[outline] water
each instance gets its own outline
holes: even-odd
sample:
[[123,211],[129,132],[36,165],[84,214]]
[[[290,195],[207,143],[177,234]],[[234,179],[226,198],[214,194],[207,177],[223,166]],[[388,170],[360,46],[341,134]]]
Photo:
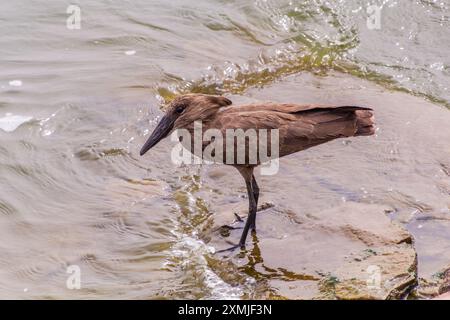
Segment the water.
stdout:
[[[211,220],[218,205],[243,201],[244,186],[235,173],[211,179],[206,168],[175,168],[170,162],[169,143],[162,144],[145,158],[138,157],[138,150],[157,119],[161,105],[178,93],[191,92],[230,94],[237,103],[258,99],[278,101],[289,98],[290,102],[341,101],[342,76],[346,74],[372,82],[390,90],[400,91],[437,104],[442,108],[450,107],[449,1],[374,1],[382,7],[380,31],[367,28],[366,1],[109,1],[81,2],[81,30],[71,30],[66,27],[67,7],[72,1],[47,1],[41,6],[29,1],[2,2],[0,13],[0,140],[0,298],[247,298],[264,296],[268,289],[258,275],[213,255],[208,236]],[[400,130],[393,130],[391,138],[381,141],[380,151],[395,155],[377,158],[379,167],[371,175],[379,181],[369,192],[371,200],[390,204],[399,210],[399,220],[412,229],[416,222],[402,217],[414,211],[449,214],[447,139],[440,140],[441,151],[423,150],[415,161],[412,144],[403,140]],[[344,162],[328,163],[326,153],[304,167],[297,164],[315,154],[295,156],[285,161],[277,188],[281,194],[298,185],[297,176],[309,182],[300,188],[307,194],[300,207],[295,196],[283,200],[306,211],[346,197],[362,201],[361,183],[349,181],[344,174],[326,175]],[[418,243],[419,257],[427,274],[450,261],[429,246],[438,236],[441,248],[448,248],[450,241],[444,220],[433,220],[416,234],[426,239]],[[82,272],[82,290],[67,290],[68,265],[78,265]],[[399,179],[385,180],[381,168],[404,173]],[[326,90],[313,90],[334,77]],[[358,89],[359,81],[353,80],[347,90]],[[276,200],[279,192],[265,191]],[[393,195],[384,191],[391,188],[399,190]],[[431,112],[424,102],[423,115]],[[423,191],[423,200],[415,198]],[[268,189],[271,182],[262,180]],[[333,148],[339,153],[338,142]]]

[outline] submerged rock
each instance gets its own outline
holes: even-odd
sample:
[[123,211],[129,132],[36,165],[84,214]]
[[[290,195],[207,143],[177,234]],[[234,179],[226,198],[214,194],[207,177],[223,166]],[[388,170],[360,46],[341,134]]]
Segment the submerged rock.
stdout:
[[415,291],[415,295],[419,298],[426,299],[430,299],[430,298],[442,300],[450,300],[450,266],[442,270],[435,273],[432,277],[428,279],[424,278],[419,278],[419,285]]
[[[401,298],[416,282],[417,264],[411,236],[404,228],[386,216],[386,207],[375,205],[347,202],[342,205],[304,215],[296,215],[288,210],[280,210],[277,206],[263,205],[266,209],[258,212],[258,233],[248,243],[247,259],[243,258],[236,252],[228,254],[239,267],[251,276],[265,282],[271,298],[308,299],[390,299]],[[215,233],[220,234],[221,226],[230,223],[233,228],[243,224],[238,222],[230,208],[223,208],[224,213],[215,215]],[[220,249],[226,245],[224,238],[230,238],[232,243],[237,243],[241,230],[229,228],[229,237],[222,233],[222,237],[212,237],[216,248]],[[245,212],[245,208],[241,207],[237,210],[240,216]]]

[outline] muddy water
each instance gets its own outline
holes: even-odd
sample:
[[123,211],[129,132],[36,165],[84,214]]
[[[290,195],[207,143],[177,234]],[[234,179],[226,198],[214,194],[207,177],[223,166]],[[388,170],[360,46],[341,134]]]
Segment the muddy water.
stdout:
[[[262,286],[267,275],[241,266],[261,264],[263,257],[249,254],[224,260],[211,253],[214,244],[228,239],[212,239],[211,220],[221,206],[244,203],[245,188],[237,173],[218,167],[175,167],[170,161],[170,141],[162,143],[143,159],[137,152],[159,116],[161,104],[180,92],[224,93],[236,103],[264,100],[299,102],[325,102],[373,105],[378,115],[378,137],[336,142],[284,159],[276,178],[261,177],[263,196],[274,203],[278,211],[300,216],[348,201],[389,205],[392,209],[391,216],[409,229],[416,239],[420,273],[427,278],[450,262],[449,211],[450,130],[449,101],[449,7],[448,1],[382,1],[381,30],[367,29],[366,1],[329,2],[325,1],[100,1],[81,4],[81,30],[66,29],[67,3],[51,0],[40,6],[24,0],[2,4],[0,15],[0,142],[0,298],[237,298],[264,297],[269,288]],[[67,290],[67,266],[79,266],[81,273],[81,290]]]

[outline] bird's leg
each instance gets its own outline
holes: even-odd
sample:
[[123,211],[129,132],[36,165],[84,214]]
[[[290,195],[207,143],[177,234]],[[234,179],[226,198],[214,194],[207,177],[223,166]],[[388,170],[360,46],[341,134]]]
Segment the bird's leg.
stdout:
[[[256,184],[256,180],[254,180],[253,173],[254,167],[248,166],[236,166],[236,168],[240,173],[243,177],[245,181],[247,189],[249,202],[249,212],[242,234],[238,245],[235,245],[230,248],[222,250],[216,252],[223,252],[232,251],[238,248],[244,249],[247,236],[251,225],[255,225],[256,214],[257,208],[257,200],[259,193],[259,189]],[[255,184],[256,188],[252,188]],[[255,194],[255,189],[257,190]]]
[[[258,186],[255,178],[253,174],[252,176],[252,184],[253,194],[255,202],[255,205],[256,209],[258,205],[259,193],[259,188]],[[255,213],[251,222],[250,227],[252,231],[256,231],[256,215]]]
[[250,179],[246,179],[246,183],[249,201],[249,214],[246,221],[239,243],[239,247],[243,248],[245,247],[245,243],[250,226],[255,223],[257,206],[256,205],[252,181],[251,178]]

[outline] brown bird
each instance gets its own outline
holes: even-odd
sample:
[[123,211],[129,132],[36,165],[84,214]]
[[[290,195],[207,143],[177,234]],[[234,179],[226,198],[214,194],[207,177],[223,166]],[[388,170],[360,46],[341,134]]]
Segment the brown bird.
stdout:
[[[204,154],[206,148],[215,139],[201,140],[201,147],[196,149],[194,139],[195,123],[201,121],[202,125],[202,136],[209,129],[216,129],[225,137],[229,129],[255,130],[257,133],[263,129],[268,130],[277,130],[278,134],[277,155],[270,137],[265,142],[270,154],[270,159],[287,155],[339,138],[355,136],[365,136],[374,134],[374,119],[372,109],[358,106],[340,106],[260,103],[237,106],[232,105],[231,101],[225,97],[200,94],[188,94],[176,97],[169,105],[166,112],[142,148],[139,154],[143,155],[161,140],[177,129],[187,129],[191,137],[191,141],[182,140],[182,144],[191,152],[201,158],[211,159],[212,152],[209,157]],[[259,189],[253,173],[255,167],[261,164],[262,159],[257,151],[256,161],[251,161],[249,154],[252,150],[258,151],[262,138],[258,134],[256,142],[251,142],[249,138],[243,141],[234,140],[231,151],[228,145],[224,144],[222,157],[227,160],[225,164],[232,165],[238,170],[245,180],[249,202],[249,213],[238,245],[230,249],[238,247],[244,248],[246,239],[249,229],[256,230],[256,214],[259,195]],[[238,151],[245,150],[245,157],[238,161]],[[230,163],[228,156],[230,152],[234,155]]]

